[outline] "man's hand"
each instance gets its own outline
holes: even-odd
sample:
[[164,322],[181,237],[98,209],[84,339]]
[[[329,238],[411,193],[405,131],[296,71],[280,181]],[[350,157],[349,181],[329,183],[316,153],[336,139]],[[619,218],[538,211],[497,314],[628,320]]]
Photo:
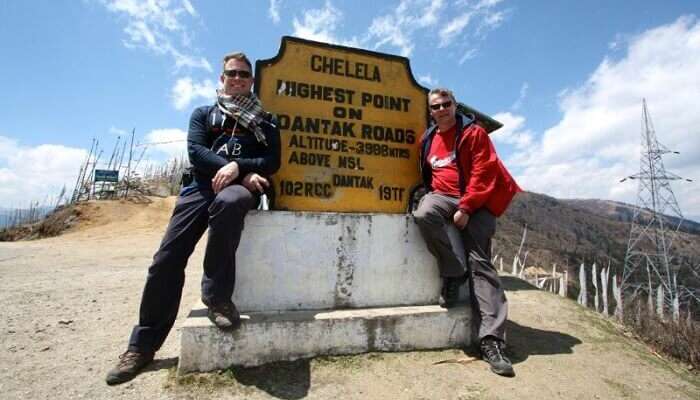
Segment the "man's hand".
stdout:
[[454,224],[456,225],[459,230],[463,230],[466,226],[469,220],[469,214],[466,213],[461,210],[457,210],[453,217]]
[[216,174],[212,180],[212,188],[214,193],[218,193],[229,184],[238,177],[239,173],[239,169],[238,165],[234,160],[219,169]]
[[252,193],[263,193],[265,188],[269,187],[269,183],[267,179],[255,173],[248,173],[242,181],[242,185],[248,189]]

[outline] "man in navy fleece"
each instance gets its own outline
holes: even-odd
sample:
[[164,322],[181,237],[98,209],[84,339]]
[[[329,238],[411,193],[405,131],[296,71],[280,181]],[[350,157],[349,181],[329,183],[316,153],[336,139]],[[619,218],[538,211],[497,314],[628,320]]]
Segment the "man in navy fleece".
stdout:
[[133,329],[126,352],[120,355],[118,365],[107,374],[106,381],[110,385],[131,381],[153,358],[155,353],[162,345],[176,319],[183,288],[187,261],[205,230],[209,228],[201,286],[202,300],[208,308],[208,316],[216,326],[223,330],[235,329],[240,323],[240,316],[232,300],[236,267],[235,256],[243,228],[243,220],[248,211],[256,206],[260,195],[269,185],[268,177],[276,172],[280,165],[280,145],[279,132],[271,116],[263,110],[260,102],[251,91],[253,80],[251,63],[243,53],[230,53],[223,58],[223,71],[220,77],[222,88],[218,90],[216,104],[195,109],[190,119],[187,144],[190,163],[192,167],[193,181],[182,189],[164,237],[149,269],[140,307],[139,322]]

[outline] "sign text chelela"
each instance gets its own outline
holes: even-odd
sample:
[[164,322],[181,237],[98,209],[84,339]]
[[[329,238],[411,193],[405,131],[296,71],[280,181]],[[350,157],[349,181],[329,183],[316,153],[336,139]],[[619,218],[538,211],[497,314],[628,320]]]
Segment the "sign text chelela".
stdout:
[[256,91],[266,110],[276,115],[281,137],[282,165],[274,180],[276,197],[275,208],[285,210],[315,211],[400,213],[406,211],[410,192],[419,183],[418,156],[420,138],[427,125],[426,90],[415,82],[406,58],[320,43],[284,36],[279,54],[275,58],[256,62]]

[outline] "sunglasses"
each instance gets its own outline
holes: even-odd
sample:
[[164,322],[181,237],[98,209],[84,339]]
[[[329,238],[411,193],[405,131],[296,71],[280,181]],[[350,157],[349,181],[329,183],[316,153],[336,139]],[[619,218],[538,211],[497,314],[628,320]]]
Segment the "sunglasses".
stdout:
[[453,105],[452,101],[447,101],[443,103],[432,104],[429,106],[431,110],[437,111],[438,110],[443,109],[447,109]]
[[251,73],[250,71],[242,70],[236,70],[230,69],[232,70],[224,70],[223,73],[226,77],[233,78],[238,77],[242,79],[246,79],[251,77]]

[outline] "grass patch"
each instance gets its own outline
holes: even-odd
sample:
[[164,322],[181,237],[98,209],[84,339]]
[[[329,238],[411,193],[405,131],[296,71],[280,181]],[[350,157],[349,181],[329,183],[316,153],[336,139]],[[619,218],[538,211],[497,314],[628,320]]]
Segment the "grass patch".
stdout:
[[276,362],[248,368],[238,367],[232,367],[221,371],[206,373],[190,373],[180,376],[171,372],[166,384],[166,388],[175,392],[181,391],[203,393],[219,393],[223,392],[240,395],[250,395],[262,391],[279,398],[292,399],[302,398],[307,395],[310,385],[310,363],[308,359],[288,362]]
[[380,356],[375,356],[370,359],[368,355],[342,355],[340,356],[319,356],[311,360],[312,368],[331,368],[343,370],[357,370],[365,366],[368,360],[379,360],[383,358]]
[[603,378],[603,381],[609,386],[617,392],[620,397],[625,398],[635,398],[635,394],[637,391],[633,388],[628,385],[609,379]]

